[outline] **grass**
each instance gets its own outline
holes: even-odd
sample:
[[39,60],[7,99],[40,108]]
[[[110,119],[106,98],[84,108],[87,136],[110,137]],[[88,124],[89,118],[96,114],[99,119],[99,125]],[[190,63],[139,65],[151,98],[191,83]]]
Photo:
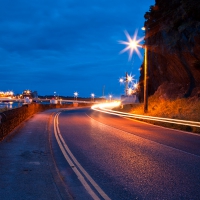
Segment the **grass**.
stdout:
[[[148,104],[148,113],[144,113],[143,108],[143,104],[141,104],[125,105],[122,109],[120,108],[116,109],[125,112],[129,112],[129,113],[153,116],[167,118],[179,119],[184,120],[195,121],[200,122],[200,100],[197,98],[188,98],[172,100],[167,100],[159,99],[159,98],[155,96],[151,96],[149,99]],[[174,128],[188,131],[200,133],[200,128],[190,127],[181,125],[177,125],[166,123],[148,121],[151,123],[172,128]]]

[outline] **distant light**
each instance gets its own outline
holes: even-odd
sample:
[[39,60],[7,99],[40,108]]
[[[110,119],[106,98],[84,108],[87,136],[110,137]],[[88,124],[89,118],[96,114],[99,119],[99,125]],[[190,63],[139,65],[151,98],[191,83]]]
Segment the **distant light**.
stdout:
[[137,89],[139,85],[138,83],[134,83],[133,87],[135,88],[133,89]]
[[30,90],[25,90],[24,93],[26,94],[30,94]]
[[95,94],[93,93],[92,92],[91,97],[93,97],[94,99]]
[[128,95],[131,95],[133,91],[131,88],[128,88]]
[[120,83],[123,83],[124,81],[123,77],[122,79],[121,77],[119,80]]
[[74,96],[77,97],[78,96],[78,92],[74,92]]
[[133,76],[132,75],[128,75],[127,77],[127,81],[130,82],[134,81],[133,80]]
[[145,31],[147,29],[144,27],[142,27],[141,30]]

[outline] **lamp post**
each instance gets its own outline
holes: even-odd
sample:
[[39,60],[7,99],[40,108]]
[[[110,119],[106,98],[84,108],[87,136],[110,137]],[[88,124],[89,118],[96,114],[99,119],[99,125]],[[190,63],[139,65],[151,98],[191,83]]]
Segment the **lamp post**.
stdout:
[[105,99],[106,102],[106,97],[104,96],[105,94],[105,85],[103,85],[102,92],[102,99]]
[[112,95],[109,95],[110,101],[112,100]]
[[[133,38],[125,31],[125,34],[128,40],[129,41],[119,41],[120,44],[123,44],[127,46],[119,53],[124,53],[124,52],[129,50],[129,60],[130,60],[134,51],[136,51],[137,55],[141,58],[142,57],[138,49],[138,47],[144,48],[144,111],[145,113],[148,112],[148,84],[147,80],[148,72],[147,55],[148,52],[147,47],[148,46],[139,44],[144,38],[144,37],[137,40],[137,31],[135,31]],[[143,30],[146,30],[144,27]]]
[[147,78],[148,76],[147,57],[147,49],[146,44],[144,47],[145,51],[144,66],[144,112],[147,113],[148,111],[148,82]]
[[133,77],[135,76],[130,75],[132,74],[128,75],[127,71],[124,78],[120,78],[119,81],[120,83],[124,83],[125,81],[125,95],[130,95],[129,92],[130,94],[129,90],[129,86],[128,88],[130,82],[131,84],[134,79]]
[[94,101],[94,98],[95,94],[93,92],[91,95],[92,100]]
[[74,97],[77,101],[78,92],[74,92]]

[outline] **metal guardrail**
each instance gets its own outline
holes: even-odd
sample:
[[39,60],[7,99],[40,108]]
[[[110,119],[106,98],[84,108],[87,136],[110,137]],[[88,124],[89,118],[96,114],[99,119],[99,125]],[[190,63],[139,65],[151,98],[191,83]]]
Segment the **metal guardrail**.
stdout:
[[65,102],[78,103],[90,103],[99,104],[99,102],[88,101],[74,100],[59,100],[57,101]]
[[[61,99],[63,100],[58,99],[56,100],[60,102],[64,102],[79,103],[92,103],[97,104],[101,102],[92,101],[88,101],[76,100],[65,100]],[[12,102],[24,102],[24,99],[3,99],[0,101],[5,102],[9,102],[7,101]],[[32,99],[35,101],[42,102],[49,101],[52,99]]]

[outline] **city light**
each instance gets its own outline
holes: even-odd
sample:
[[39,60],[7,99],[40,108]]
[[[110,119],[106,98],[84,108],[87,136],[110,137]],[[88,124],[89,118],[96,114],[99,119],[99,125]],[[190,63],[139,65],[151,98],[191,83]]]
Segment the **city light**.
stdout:
[[32,92],[29,90],[24,90],[24,92],[23,93],[28,95]]
[[14,95],[15,94],[11,91],[5,91],[7,92],[0,91],[0,97],[10,97]]

